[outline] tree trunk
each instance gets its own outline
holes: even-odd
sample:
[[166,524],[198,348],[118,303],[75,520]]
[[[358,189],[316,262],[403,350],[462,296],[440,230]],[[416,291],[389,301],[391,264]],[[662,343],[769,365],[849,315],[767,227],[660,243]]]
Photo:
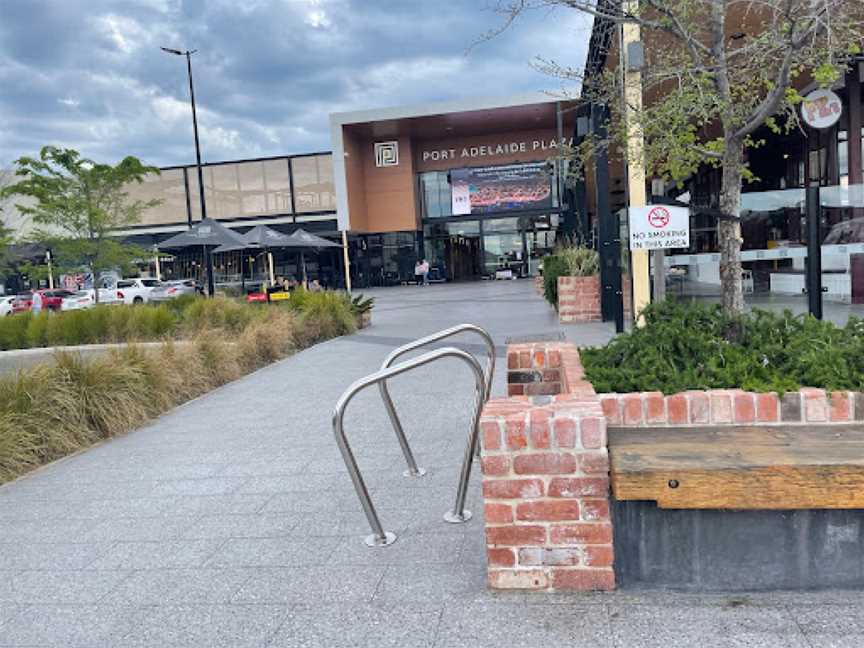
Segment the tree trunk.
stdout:
[[720,252],[720,273],[722,300],[722,306],[725,313],[733,316],[743,314],[744,305],[741,257],[741,243],[740,204],[743,155],[743,142],[733,139],[727,141],[722,165],[722,182],[720,198],[721,217],[718,224],[718,241]]

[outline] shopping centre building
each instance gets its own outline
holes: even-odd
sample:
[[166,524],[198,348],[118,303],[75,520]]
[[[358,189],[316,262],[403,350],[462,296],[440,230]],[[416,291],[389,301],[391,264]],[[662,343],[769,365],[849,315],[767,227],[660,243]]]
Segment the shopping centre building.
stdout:
[[[568,105],[537,94],[500,100],[479,100],[334,114],[329,117],[333,151],[205,164],[203,173],[207,214],[240,232],[260,223],[288,233],[300,227],[341,242],[341,232],[347,232],[353,286],[385,286],[412,280],[417,258],[429,260],[432,280],[468,280],[502,275],[527,276],[537,272],[538,260],[554,246],[557,235],[572,227],[575,212],[563,184],[566,168],[558,153],[572,140],[573,118]],[[129,190],[131,198],[163,201],[145,213],[141,223],[121,233],[128,239],[148,248],[201,219],[196,167],[169,167]],[[248,276],[264,271],[259,260],[238,253],[218,256],[215,261],[218,278],[229,283],[243,272]],[[344,285],[343,255],[323,250],[309,266],[309,272],[331,287]],[[200,274],[200,260],[193,249],[189,254],[161,258],[164,273],[182,276]],[[297,276],[296,254],[276,252],[276,275]]]

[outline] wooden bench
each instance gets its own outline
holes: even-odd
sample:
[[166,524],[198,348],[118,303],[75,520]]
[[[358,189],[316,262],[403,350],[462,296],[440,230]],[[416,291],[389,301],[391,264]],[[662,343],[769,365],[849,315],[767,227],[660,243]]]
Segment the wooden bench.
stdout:
[[659,508],[684,509],[793,510],[798,509],[864,509],[864,424],[825,424],[810,426],[725,426],[649,428],[612,428],[608,429],[612,489],[616,501],[656,501]]

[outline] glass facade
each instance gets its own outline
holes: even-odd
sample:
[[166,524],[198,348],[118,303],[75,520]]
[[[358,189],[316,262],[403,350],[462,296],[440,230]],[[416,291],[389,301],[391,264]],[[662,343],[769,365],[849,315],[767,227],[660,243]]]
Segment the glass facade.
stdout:
[[470,220],[452,219],[437,221],[427,221],[424,227],[424,248],[426,258],[441,277],[453,280],[472,279],[495,276],[500,270],[509,270],[517,277],[537,275],[539,260],[553,250],[559,235],[560,216],[556,213],[549,213]]
[[160,204],[145,211],[140,224],[151,225],[178,222],[185,222],[187,218],[186,193],[183,169],[167,169],[158,174],[150,174],[140,183],[132,183],[125,188],[129,200],[147,202],[159,199]]
[[[202,170],[205,198],[208,216],[220,220],[299,214],[310,214],[304,220],[315,220],[319,212],[335,212],[335,196],[331,154],[233,162],[203,165]],[[193,222],[201,219],[197,168],[191,165],[185,168],[187,178],[184,182],[184,168],[165,169],[158,175],[148,176],[143,183],[131,185],[128,190],[130,197],[143,200],[162,199],[162,204],[145,212],[141,225],[160,225],[185,223],[188,219],[185,182],[188,182],[189,210]],[[331,219],[333,214],[325,214],[320,218]],[[295,195],[292,201],[292,179]]]
[[349,253],[351,261],[351,269],[352,285],[361,288],[397,285],[414,280],[414,266],[418,258],[417,233],[412,231],[372,234],[352,236],[349,240]]
[[320,155],[296,157],[291,159],[291,168],[294,180],[295,204],[297,213],[335,210],[335,194],[333,177],[332,158],[330,154]]
[[433,171],[419,174],[421,207],[424,218],[439,218],[449,216],[451,212],[451,189],[447,171]]

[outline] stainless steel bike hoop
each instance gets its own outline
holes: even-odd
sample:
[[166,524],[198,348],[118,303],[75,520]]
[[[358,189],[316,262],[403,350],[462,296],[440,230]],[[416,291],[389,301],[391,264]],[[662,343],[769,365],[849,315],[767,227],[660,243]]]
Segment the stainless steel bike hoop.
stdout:
[[[389,368],[399,357],[413,350],[456,335],[467,332],[475,333],[483,339],[487,347],[487,364],[484,379],[484,393],[480,404],[484,404],[490,398],[495,366],[495,345],[489,333],[480,327],[472,324],[461,324],[432,334],[399,347],[391,352],[382,363],[381,369]],[[386,379],[378,383],[380,393],[390,420],[408,466],[404,476],[418,477],[423,475],[427,472],[417,465],[388,389]],[[475,454],[479,453],[479,443],[475,449]]]
[[333,413],[332,424],[336,441],[365,514],[373,533],[364,539],[368,546],[386,546],[396,541],[396,535],[383,529],[360,472],[355,458],[345,435],[343,421],[346,408],[355,395],[365,388],[395,376],[447,357],[462,359],[471,368],[475,379],[475,388],[478,395],[466,449],[461,468],[454,508],[445,515],[445,519],[461,522],[471,518],[471,513],[465,509],[465,504],[473,459],[473,454],[477,445],[480,415],[482,410],[485,387],[483,371],[481,365],[473,355],[454,347],[447,347],[442,349],[434,350],[406,361],[396,366],[380,370],[356,381],[346,390],[338,400]]

